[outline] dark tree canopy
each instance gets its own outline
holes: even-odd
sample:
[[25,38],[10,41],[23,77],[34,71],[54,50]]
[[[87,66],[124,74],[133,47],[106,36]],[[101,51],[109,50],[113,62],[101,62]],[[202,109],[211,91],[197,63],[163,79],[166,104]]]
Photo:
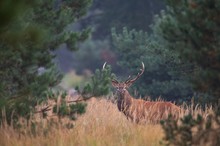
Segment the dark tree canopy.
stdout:
[[[0,7],[5,7],[0,10],[0,77],[0,110],[4,107],[16,113],[15,116],[22,115],[28,117],[30,111],[37,103],[37,101],[41,101],[44,97],[45,91],[49,88],[53,87],[59,83],[61,76],[53,62],[54,56],[53,51],[60,43],[66,43],[69,49],[73,50],[77,48],[77,43],[86,39],[89,33],[89,29],[86,29],[80,32],[75,32],[64,29],[67,25],[76,21],[85,14],[91,1],[92,0],[74,0],[76,1],[66,0],[61,1],[57,0],[43,0],[30,2],[25,0],[17,2],[7,1],[9,0],[2,0]],[[9,111],[9,115],[11,116]]]
[[94,4],[92,8],[93,9],[99,12],[94,21],[97,25],[95,26],[97,30],[94,33],[94,37],[103,39],[101,38],[104,36],[109,36],[111,32],[111,28],[114,27],[117,29],[123,29],[121,28],[126,27],[129,29],[134,29],[139,30],[150,31],[149,26],[152,22],[154,14],[159,13],[159,12],[163,7],[164,9],[164,5],[163,1],[157,0],[151,1],[153,0],[119,0],[121,1],[115,0],[94,0]]
[[192,77],[195,89],[201,92],[207,93],[215,97],[216,97],[214,101],[218,100],[220,96],[220,88],[219,84],[220,80],[220,24],[220,1],[210,0],[195,0],[187,1],[183,0],[179,1],[171,0],[167,1],[168,6],[167,11],[161,15],[160,20],[159,29],[160,27],[159,33],[168,43],[168,47],[173,50],[174,50],[180,54],[181,58],[196,64],[197,68]]

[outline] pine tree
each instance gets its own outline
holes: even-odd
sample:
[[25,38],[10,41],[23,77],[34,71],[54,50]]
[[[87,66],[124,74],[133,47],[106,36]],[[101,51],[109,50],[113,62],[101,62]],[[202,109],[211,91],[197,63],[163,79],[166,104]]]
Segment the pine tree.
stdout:
[[220,25],[220,1],[210,0],[183,0],[179,1],[171,0],[167,0],[168,7],[165,13],[161,15],[160,20],[158,33],[167,41],[169,48],[175,51],[180,54],[181,58],[196,64],[197,67],[193,76],[192,75],[192,80],[194,84],[195,89],[201,92],[206,93],[214,97],[212,102],[216,103],[220,96],[220,88],[219,84],[220,80],[220,31],[219,23]]
[[[0,27],[0,86],[0,110],[5,107],[8,119],[12,116],[11,113],[16,117],[20,115],[29,118],[29,114],[36,104],[44,99],[45,91],[49,88],[53,87],[59,83],[61,76],[53,61],[54,57],[53,50],[55,50],[58,45],[62,43],[66,43],[69,49],[73,50],[76,49],[77,43],[86,39],[89,33],[89,29],[86,29],[80,32],[72,32],[65,29],[67,25],[77,20],[86,13],[91,0],[78,0],[74,1],[68,0],[61,1],[57,0],[49,0],[45,1],[43,0],[30,2],[24,0],[16,3],[4,0],[1,6],[8,6],[5,8],[10,8],[9,10],[1,9],[0,14],[1,18]],[[9,16],[8,20],[3,16]]]
[[[220,78],[220,45],[219,41],[220,37],[220,30],[219,26],[220,22],[220,1],[212,0],[182,0],[178,1],[174,0],[167,0],[168,5],[166,11],[159,16],[157,26],[157,31],[158,35],[162,36],[168,47],[177,53],[180,59],[186,62],[191,62],[196,65],[191,76],[194,86],[197,91],[208,94],[206,104],[211,101],[214,105],[218,104],[220,93],[220,88],[219,84]],[[165,137],[166,145],[219,145],[220,121],[219,123],[220,111],[219,104],[218,106],[213,106],[214,113],[202,118],[201,114],[195,119],[189,112],[189,114],[180,119],[180,123],[170,118],[162,122],[162,126],[165,132]]]

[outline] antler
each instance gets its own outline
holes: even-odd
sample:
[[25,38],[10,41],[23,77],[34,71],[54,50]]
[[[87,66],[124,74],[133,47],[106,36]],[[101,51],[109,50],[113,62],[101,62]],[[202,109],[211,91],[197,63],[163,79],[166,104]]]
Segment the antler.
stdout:
[[127,80],[125,82],[126,84],[130,84],[136,81],[144,72],[145,67],[143,61],[142,63],[142,67],[141,70],[140,68],[141,72],[139,72],[135,78],[134,77],[132,80],[130,75]]
[[102,69],[104,70],[107,62],[106,61],[103,65],[103,68]]
[[[136,77],[132,79],[131,80],[131,76],[127,77],[129,78],[123,83],[130,84],[132,84],[134,82],[143,74],[145,67],[143,61],[142,64],[142,68],[140,69],[141,71],[142,72],[138,73]],[[113,78],[112,83],[118,84],[119,83],[115,78],[114,80]],[[103,71],[105,69],[106,63],[106,61],[103,65]]]

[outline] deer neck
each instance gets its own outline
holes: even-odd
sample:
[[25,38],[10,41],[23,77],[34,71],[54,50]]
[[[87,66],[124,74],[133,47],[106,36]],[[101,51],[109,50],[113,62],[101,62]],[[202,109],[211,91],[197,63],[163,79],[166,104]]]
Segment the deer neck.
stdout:
[[128,91],[126,90],[123,92],[121,92],[117,94],[118,97],[117,104],[119,111],[124,111],[128,108],[129,108],[131,104],[132,98]]

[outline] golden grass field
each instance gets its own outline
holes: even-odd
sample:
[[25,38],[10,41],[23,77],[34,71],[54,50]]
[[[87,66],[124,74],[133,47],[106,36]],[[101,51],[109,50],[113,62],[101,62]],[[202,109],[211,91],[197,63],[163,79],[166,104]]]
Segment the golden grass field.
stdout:
[[[120,112],[118,110],[115,104],[105,99],[101,99],[91,98],[87,103],[87,112],[78,118],[74,123],[74,128],[69,130],[58,125],[51,128],[47,136],[40,134],[35,135],[28,134],[28,130],[32,127],[27,127],[23,130],[25,134],[20,134],[11,127],[6,125],[0,128],[0,146],[158,146],[162,140],[163,136],[163,130],[159,124],[150,124],[140,125],[132,123],[126,119],[126,117]],[[198,107],[192,112],[196,113],[202,113],[204,117],[213,110],[210,108],[205,111],[203,111]],[[48,128],[47,121],[44,119],[40,120],[43,126],[36,130],[43,131]],[[185,112],[186,113],[193,110],[189,107]]]

